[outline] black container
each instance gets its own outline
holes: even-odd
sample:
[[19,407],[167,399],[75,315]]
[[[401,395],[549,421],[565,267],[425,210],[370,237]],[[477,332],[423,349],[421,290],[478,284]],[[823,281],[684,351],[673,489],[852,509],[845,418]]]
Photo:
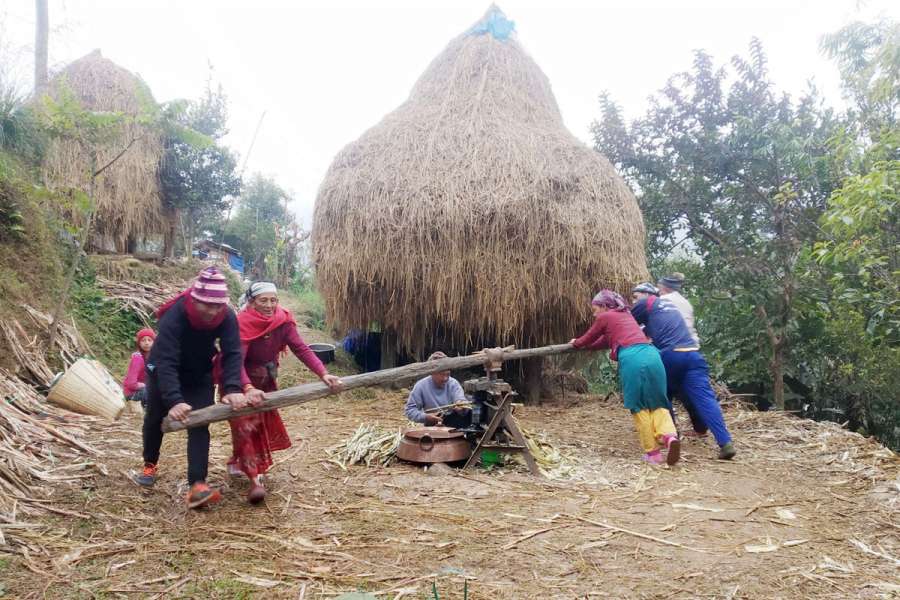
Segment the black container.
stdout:
[[333,344],[323,343],[312,343],[307,345],[324,365],[333,362],[335,359],[335,347]]

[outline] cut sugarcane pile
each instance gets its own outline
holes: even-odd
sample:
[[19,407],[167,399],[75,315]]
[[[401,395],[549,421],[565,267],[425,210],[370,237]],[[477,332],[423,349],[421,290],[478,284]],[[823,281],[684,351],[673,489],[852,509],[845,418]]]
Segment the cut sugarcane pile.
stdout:
[[385,430],[371,424],[362,424],[350,437],[340,444],[329,449],[330,461],[346,470],[348,466],[356,464],[364,464],[368,466],[387,466],[394,460],[402,435],[400,430]]
[[154,324],[154,314],[158,307],[179,293],[181,289],[173,284],[157,283],[144,283],[136,281],[120,281],[98,278],[97,282],[108,299],[115,301],[125,309],[138,315],[141,320],[145,325],[150,326]]
[[[0,321],[0,338],[4,338],[18,366],[18,375],[40,387],[48,387],[54,376],[54,372],[47,362],[51,355],[46,346],[52,319],[50,315],[27,305],[21,305],[30,322],[31,329],[40,332],[36,335],[30,335],[19,321],[15,319]],[[57,328],[57,333],[54,350],[64,364],[68,365],[90,350],[75,326],[74,321],[67,322],[60,319]]]
[[39,551],[41,531],[40,526],[32,522],[31,517],[48,512],[71,516],[72,512],[55,507],[51,496],[62,484],[79,482],[86,476],[78,471],[93,470],[105,471],[104,467],[89,458],[100,453],[82,441],[93,418],[79,415],[45,404],[42,399],[28,384],[0,369],[0,552],[13,550],[18,552]]

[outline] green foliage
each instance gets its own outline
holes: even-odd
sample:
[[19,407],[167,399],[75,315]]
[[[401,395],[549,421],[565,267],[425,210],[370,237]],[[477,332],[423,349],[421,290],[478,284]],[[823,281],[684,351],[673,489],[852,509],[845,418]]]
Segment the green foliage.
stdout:
[[108,111],[93,111],[86,109],[65,81],[60,81],[57,88],[56,99],[47,94],[42,97],[37,113],[42,129],[51,137],[74,140],[89,150],[94,150],[96,146],[110,142],[119,136],[127,120],[134,117],[120,112]]
[[117,373],[124,373],[130,356],[134,349],[134,337],[137,331],[144,326],[137,314],[123,309],[114,301],[107,299],[97,286],[93,269],[88,265],[79,275],[75,282],[70,299],[70,307],[77,321],[79,327],[100,361]]
[[[0,212],[10,211],[15,231],[6,231],[0,226],[0,305],[16,306],[22,302],[27,302],[37,308],[45,309],[61,286],[63,248],[58,237],[58,225],[54,219],[48,216],[44,205],[56,203],[56,197],[42,188],[37,188],[19,179],[5,179],[0,175]],[[40,290],[44,293],[36,294],[32,291]]]
[[25,229],[24,219],[14,187],[0,176],[0,242],[20,241],[24,239]]
[[897,399],[897,391],[900,387],[900,348],[886,345],[873,346],[873,338],[866,330],[866,316],[845,305],[839,312],[815,315],[803,324],[806,330],[796,356],[798,377],[804,389],[805,413],[810,416],[847,423],[850,428],[864,435],[873,435],[892,448],[900,448],[900,403]]
[[[900,22],[882,21],[874,24],[853,23],[830,35],[824,36],[821,45],[823,52],[836,62],[841,76],[844,93],[853,105],[848,115],[847,128],[849,132],[871,140],[871,146],[864,145],[858,148],[868,151],[896,148],[900,132],[897,128],[899,115],[897,110],[900,99]],[[886,155],[875,152],[881,156],[875,160],[883,160]]]
[[845,94],[853,103],[847,114],[845,127],[832,141],[834,168],[847,175],[842,184],[832,195],[821,221],[824,238],[815,245],[812,254],[831,288],[827,303],[833,312],[853,311],[863,315],[864,330],[870,337],[873,348],[886,344],[896,346],[900,341],[900,224],[898,220],[898,200],[900,196],[900,63],[900,24],[885,21],[874,24],[854,23],[823,39],[822,48],[838,64]]
[[324,331],[326,326],[325,315],[325,300],[315,287],[315,282],[311,280],[306,281],[295,279],[291,284],[290,289],[297,298],[297,303],[300,308],[297,316],[303,319],[309,328]]
[[206,222],[218,220],[223,212],[231,207],[231,198],[240,194],[241,183],[235,155],[218,141],[227,133],[227,100],[221,88],[215,90],[208,84],[204,97],[196,101],[179,100],[169,103],[163,110],[167,125],[164,138],[164,155],[160,176],[161,185],[165,202],[180,214],[188,230],[188,246],[193,242],[194,232]]
[[848,177],[841,188],[834,193],[829,203],[829,209],[822,218],[822,228],[829,238],[816,243],[813,254],[819,265],[823,267],[831,287],[831,305],[852,308],[864,315],[864,331],[876,340],[896,346],[900,341],[900,217],[900,161],[877,162],[869,172]]
[[23,163],[31,167],[39,164],[44,148],[44,137],[36,121],[34,113],[26,104],[26,97],[5,74],[0,66],[0,178],[9,178],[17,165]]
[[738,347],[759,353],[758,334],[766,331],[764,354],[768,356],[768,365],[755,360],[750,378],[763,379],[767,368],[777,403],[784,401],[780,391],[786,356],[796,339],[796,299],[800,293],[798,264],[805,244],[818,234],[817,221],[835,184],[828,158],[828,144],[838,127],[832,111],[823,109],[814,89],[796,103],[776,90],[769,77],[766,57],[759,42],[754,39],[747,59],[736,57],[732,60],[733,78],[724,67],[716,68],[708,55],[697,51],[692,70],[673,76],[654,99],[646,115],[626,125],[619,109],[605,95],[601,99],[601,120],[593,125],[596,148],[614,161],[640,194],[640,201],[648,227],[650,255],[657,264],[679,247],[697,258],[705,291],[726,290],[728,307],[741,317],[744,337],[733,348],[712,346],[728,362],[739,360]]
[[813,89],[796,103],[775,91],[767,75],[766,60],[758,41],[751,44],[750,59],[733,59],[733,84],[725,68],[715,69],[709,57],[698,51],[692,71],[671,77],[644,117],[627,124],[618,107],[605,94],[601,99],[601,119],[593,126],[596,147],[610,157],[638,190],[648,228],[651,266],[657,274],[678,270],[687,274],[686,296],[694,302],[698,329],[715,378],[754,390],[776,389],[782,380],[788,384],[782,395],[788,405],[812,417],[834,419],[896,447],[900,446],[900,262],[900,231],[897,218],[900,175],[900,127],[900,30],[894,22],[855,24],[823,39],[822,49],[837,62],[850,108],[840,116],[825,108]]
[[833,169],[845,176],[840,186],[834,191],[820,220],[821,236],[809,250],[808,278],[820,282],[817,300],[805,310],[810,330],[803,358],[805,381],[816,398],[812,410],[825,417],[843,421],[862,433],[875,435],[894,448],[900,448],[900,404],[897,391],[900,387],[900,227],[897,222],[900,185],[900,25],[887,21],[874,24],[854,23],[823,39],[822,48],[838,64],[846,97],[852,102],[840,131],[831,140]]
[[245,261],[245,272],[252,279],[262,279],[270,277],[266,263],[266,258],[277,246],[282,237],[282,233],[292,221],[292,217],[287,211],[286,206],[290,199],[290,195],[272,179],[257,173],[244,187],[236,214],[229,224],[224,236],[225,242],[241,250]]
[[325,303],[323,298],[317,289],[314,273],[310,265],[302,261],[298,261],[295,268],[291,274],[291,279],[288,287],[296,297],[300,308],[299,315],[311,329],[325,330],[327,324]]
[[597,395],[606,395],[618,391],[619,387],[617,367],[617,364],[609,359],[608,353],[598,353],[597,357],[592,359],[589,363],[580,369],[581,373],[585,378],[588,383],[589,393]]

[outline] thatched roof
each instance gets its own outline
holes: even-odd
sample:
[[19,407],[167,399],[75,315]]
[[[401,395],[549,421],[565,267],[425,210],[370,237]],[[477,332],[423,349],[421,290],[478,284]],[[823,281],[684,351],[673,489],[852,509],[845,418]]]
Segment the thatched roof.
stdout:
[[[132,139],[139,138],[120,159],[99,177],[95,193],[96,208],[92,240],[111,239],[121,251],[129,238],[140,238],[166,230],[159,185],[158,172],[164,146],[160,134],[136,123],[128,123],[117,138],[104,144],[97,158],[98,167],[113,159]],[[150,90],[139,77],[100,55],[99,49],[65,67],[50,83],[47,93],[56,98],[65,85],[86,108],[93,111],[119,112],[127,115],[139,115],[146,110],[146,103],[154,101]],[[90,178],[90,156],[77,142],[63,139],[50,143],[43,165],[44,178],[49,187],[88,190]]]
[[420,77],[406,102],[338,154],[321,185],[314,213],[313,254],[318,280],[331,319],[346,327],[364,327],[373,320],[397,332],[402,346],[421,352],[435,338],[460,348],[486,342],[529,344],[569,340],[586,321],[591,294],[604,285],[626,292],[637,281],[647,278],[644,225],[636,199],[608,161],[566,131],[548,79],[515,38],[493,33],[509,23],[494,6],[472,29],[453,40]]

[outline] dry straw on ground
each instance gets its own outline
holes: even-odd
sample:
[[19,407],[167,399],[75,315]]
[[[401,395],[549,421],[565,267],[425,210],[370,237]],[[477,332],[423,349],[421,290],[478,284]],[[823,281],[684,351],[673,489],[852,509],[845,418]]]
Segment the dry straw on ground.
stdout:
[[584,145],[566,129],[546,76],[514,37],[507,40],[467,32],[454,39],[421,76],[406,102],[338,154],[320,188],[316,204],[313,237],[317,277],[331,317],[345,326],[365,327],[372,321],[397,332],[401,345],[419,351],[434,341],[479,347],[500,342],[529,347],[570,338],[575,324],[586,320],[589,296],[604,285],[622,291],[647,276],[642,216],[634,196],[604,157]]
[[88,426],[97,420],[47,405],[30,386],[0,368],[0,553],[11,552],[23,554],[39,553],[46,540],[44,526],[36,520],[42,515],[52,514],[89,518],[85,515],[56,507],[51,496],[70,483],[78,483],[91,476],[84,473],[100,467],[89,458],[100,454],[82,440]]
[[[50,95],[58,98],[64,88],[69,89],[87,110],[122,113],[128,122],[114,139],[103,144],[98,153],[95,169],[105,165],[131,143],[129,150],[98,178],[95,194],[96,204],[93,243],[100,246],[112,241],[116,250],[124,253],[130,240],[164,232],[166,227],[160,193],[158,171],[163,151],[162,139],[159,133],[135,121],[153,100],[150,90],[140,78],[103,57],[98,50],[68,65],[52,81],[49,88]],[[50,143],[43,166],[44,179],[50,187],[79,189],[86,192],[90,185],[91,162],[88,150],[77,142],[69,139],[56,139]],[[75,220],[83,219],[82,215],[72,214]]]

